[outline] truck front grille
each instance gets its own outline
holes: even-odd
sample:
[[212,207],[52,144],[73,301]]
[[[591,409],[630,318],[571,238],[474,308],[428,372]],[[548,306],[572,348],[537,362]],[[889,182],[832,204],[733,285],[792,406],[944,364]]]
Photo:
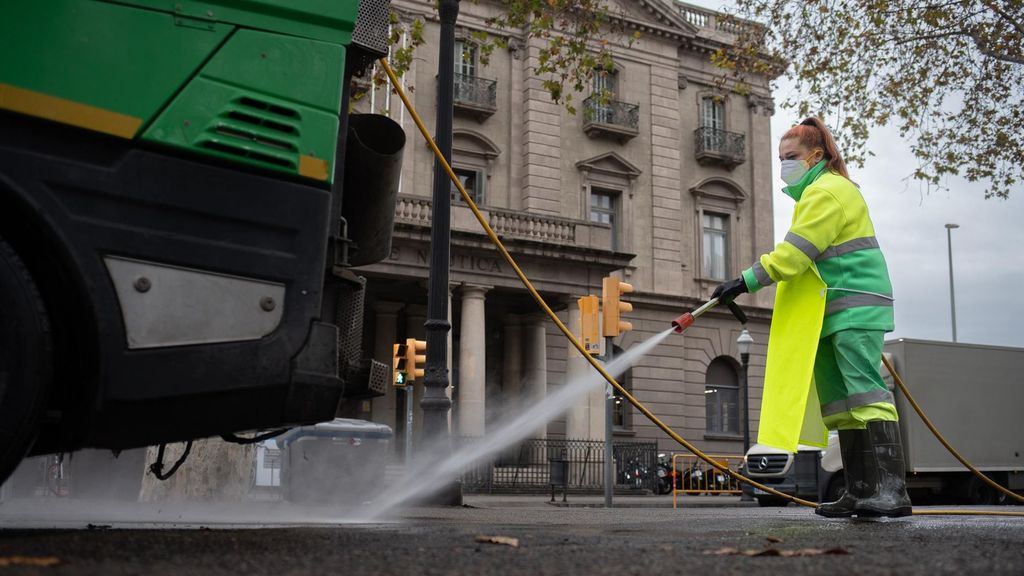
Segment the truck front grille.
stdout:
[[790,459],[789,455],[785,454],[765,454],[763,455],[750,455],[747,460],[747,466],[751,475],[769,475],[780,474],[784,472]]

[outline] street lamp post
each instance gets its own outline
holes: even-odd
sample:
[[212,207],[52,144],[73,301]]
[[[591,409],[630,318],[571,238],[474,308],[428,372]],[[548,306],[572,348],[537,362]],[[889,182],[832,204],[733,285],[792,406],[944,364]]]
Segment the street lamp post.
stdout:
[[[748,388],[749,381],[748,376],[749,356],[751,345],[755,342],[745,326],[737,340],[737,345],[741,360],[741,376],[743,392],[743,454],[746,455],[750,447],[749,393]],[[752,496],[747,490],[741,491],[741,501],[753,501]]]
[[952,341],[957,343],[955,303],[952,254],[951,243],[951,233],[952,229],[959,228],[959,225],[954,223],[948,223],[944,225],[947,230],[947,239],[949,267],[950,294],[952,329]]
[[[448,297],[449,291],[451,182],[440,161],[436,159],[434,169],[427,319],[425,325],[427,346],[423,397],[421,401],[424,438],[450,450],[448,424],[448,413],[452,404],[445,392],[449,385],[449,375],[447,366],[448,346],[447,339],[451,326],[448,320]],[[455,24],[459,10],[459,0],[440,0],[437,6],[441,24],[440,31],[435,142],[445,159],[450,162],[452,143]],[[455,481],[451,486],[446,486],[438,495],[437,504],[461,505],[461,486]]]

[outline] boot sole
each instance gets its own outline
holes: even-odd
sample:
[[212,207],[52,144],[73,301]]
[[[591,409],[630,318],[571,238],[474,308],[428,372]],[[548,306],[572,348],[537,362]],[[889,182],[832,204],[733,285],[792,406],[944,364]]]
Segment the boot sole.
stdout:
[[889,517],[891,518],[904,517],[912,515],[912,507],[901,507],[893,509],[883,509],[883,510],[868,508],[866,507],[853,510],[853,514],[859,517],[865,517],[869,518],[880,517]]
[[854,511],[836,512],[832,512],[824,511],[819,507],[815,509],[815,514],[825,517],[830,518],[849,518],[854,515]]

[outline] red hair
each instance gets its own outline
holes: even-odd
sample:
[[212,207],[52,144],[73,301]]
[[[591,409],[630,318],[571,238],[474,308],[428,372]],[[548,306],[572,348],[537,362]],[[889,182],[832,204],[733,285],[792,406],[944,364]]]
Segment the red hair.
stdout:
[[816,117],[808,117],[795,126],[791,128],[782,136],[782,140],[793,138],[797,139],[801,145],[810,150],[817,148],[823,149],[824,157],[827,161],[827,169],[844,177],[849,178],[845,164],[834,140],[822,120]]

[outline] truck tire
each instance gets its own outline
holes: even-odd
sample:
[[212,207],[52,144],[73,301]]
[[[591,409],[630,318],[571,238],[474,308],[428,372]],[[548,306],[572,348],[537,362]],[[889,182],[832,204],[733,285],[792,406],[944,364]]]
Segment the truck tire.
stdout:
[[785,507],[789,504],[789,500],[776,496],[758,496],[757,499],[759,506],[764,507]]
[[823,498],[823,502],[834,502],[839,500],[845,491],[845,479],[843,474],[840,472],[832,476],[827,487]]
[[999,503],[999,498],[1002,494],[977,477],[972,475],[966,483],[966,499],[969,504],[974,505],[994,505]]
[[37,432],[37,424],[50,383],[52,371],[52,341],[48,316],[36,286],[24,264],[12,247],[0,237],[0,483],[11,474],[31,447]]

